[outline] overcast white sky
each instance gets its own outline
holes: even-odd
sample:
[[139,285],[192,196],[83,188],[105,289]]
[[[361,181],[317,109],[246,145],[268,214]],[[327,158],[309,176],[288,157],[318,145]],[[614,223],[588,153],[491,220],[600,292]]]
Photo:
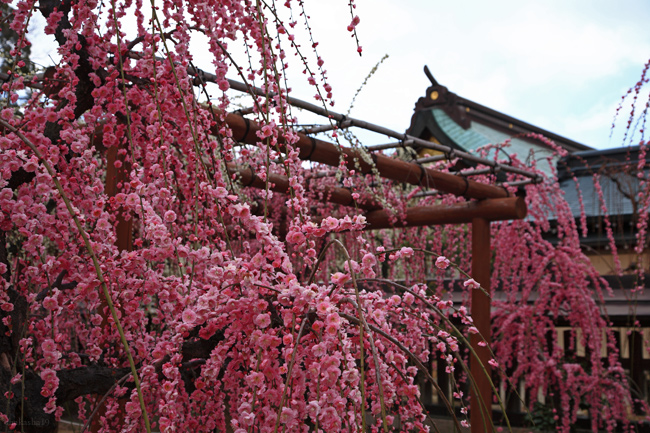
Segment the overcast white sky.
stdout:
[[365,52],[360,60],[354,49],[353,41],[343,35],[340,40],[326,37],[337,30],[341,19],[346,25],[349,14],[344,1],[308,2],[316,32],[325,35],[320,41],[339,103],[338,109],[344,111],[351,95],[373,65],[386,53],[389,57],[360,96],[352,115],[401,130],[408,127],[414,104],[430,83],[421,70],[426,63],[437,81],[459,95],[546,129],[596,148],[620,146],[620,136],[609,137],[613,115],[622,95],[639,80],[644,64],[650,57],[650,1],[646,0],[482,1],[423,0],[419,1],[359,0],[357,10],[362,20],[357,29]]
[[[438,82],[459,95],[595,148],[618,147],[621,143],[619,135],[609,138],[613,115],[622,95],[639,80],[644,63],[650,58],[650,0],[549,0],[533,2],[510,0],[475,0],[459,1],[437,0],[357,0],[357,13],[362,19],[357,29],[364,54],[359,58],[354,43],[346,29],[350,16],[346,0],[306,1],[306,8],[311,17],[310,22],[334,90],[337,111],[346,112],[352,96],[370,70],[385,54],[389,55],[357,99],[352,115],[402,132],[409,126],[414,104],[430,84],[422,70],[426,63]],[[314,90],[295,82],[293,96],[310,100]],[[374,142],[386,142],[384,137],[375,137]]]

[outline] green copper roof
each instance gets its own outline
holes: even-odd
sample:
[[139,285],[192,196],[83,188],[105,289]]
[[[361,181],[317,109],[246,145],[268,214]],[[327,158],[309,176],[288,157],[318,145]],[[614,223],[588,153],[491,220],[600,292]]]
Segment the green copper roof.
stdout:
[[[520,160],[528,162],[534,157],[538,162],[538,167],[547,174],[551,175],[551,168],[546,159],[553,154],[547,147],[535,143],[531,141],[520,138],[513,138],[507,133],[502,131],[472,120],[468,129],[464,129],[450,117],[445,112],[442,108],[432,108],[431,112],[435,121],[444,134],[450,139],[461,149],[469,152],[473,152],[483,146],[490,144],[500,144],[511,138],[510,146],[503,149],[508,155],[512,156],[517,155]],[[553,167],[556,165],[557,159],[555,156],[551,163]],[[502,151],[499,159],[506,158]],[[494,156],[494,151],[491,151],[490,156]]]
[[468,151],[472,151],[488,144],[493,143],[487,137],[471,128],[467,129],[464,129],[460,126],[440,108],[434,108],[432,111],[433,116],[436,121],[445,134],[464,150]]

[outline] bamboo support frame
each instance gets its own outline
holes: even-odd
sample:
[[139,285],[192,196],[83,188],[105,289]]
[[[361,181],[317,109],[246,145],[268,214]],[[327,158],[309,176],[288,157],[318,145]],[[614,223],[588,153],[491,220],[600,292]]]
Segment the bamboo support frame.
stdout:
[[349,127],[352,123],[351,122],[342,122],[340,125],[331,124],[327,125],[320,125],[307,128],[299,132],[309,135],[323,132],[327,132],[336,129],[345,129]]
[[[494,198],[504,198],[510,196],[506,189],[469,180],[451,174],[438,171],[416,164],[396,159],[383,155],[372,155],[373,164],[366,162],[363,156],[359,151],[320,140],[298,133],[299,140],[294,146],[300,150],[299,158],[338,167],[341,159],[345,158],[348,167],[365,174],[372,173],[375,167],[380,176],[395,181],[428,188],[435,188],[443,192],[475,199]],[[225,117],[225,121],[231,129],[236,140],[250,144],[254,144],[260,141],[256,133],[262,128],[255,122],[235,114],[228,113]],[[281,143],[278,150],[285,151],[285,146]],[[214,132],[218,131],[218,125]]]
[[403,146],[409,146],[414,143],[413,142],[412,140],[405,140],[407,141],[394,142],[383,144],[374,145],[368,146],[365,148],[369,151],[376,151],[381,150],[392,149],[397,148]]
[[[364,209],[370,211],[364,215],[368,223],[366,230],[371,230],[389,228],[470,223],[476,218],[482,218],[488,221],[497,221],[526,218],[527,210],[525,200],[520,197],[512,197],[463,202],[452,205],[420,206],[407,208],[405,218],[395,221],[393,213],[382,209],[380,204],[371,199],[354,200],[350,190],[346,188],[327,186],[322,191],[324,199],[329,202]],[[237,175],[243,186],[261,189],[266,189],[266,182],[255,175],[253,168],[241,168],[233,164],[228,164],[229,173]],[[287,177],[275,174],[268,174],[267,178],[269,182],[270,189],[276,192],[288,194],[290,189],[290,183]]]
[[443,160],[450,160],[454,158],[454,154],[440,154],[442,155],[437,155],[421,158],[416,160],[417,163],[421,164],[426,163],[437,162]]
[[530,180],[523,180],[519,181],[507,182],[503,183],[503,186],[519,187],[520,186],[528,185],[532,183]]
[[431,196],[436,196],[440,194],[440,192],[436,190],[428,190],[416,194],[411,197],[414,198],[419,198]]
[[[423,147],[442,152],[446,154],[452,154],[457,157],[479,164],[486,165],[492,167],[500,167],[505,171],[509,172],[530,178],[532,182],[537,182],[541,180],[540,176],[525,170],[497,163],[491,159],[484,158],[440,144],[431,142],[423,139],[394,131],[390,129],[361,120],[346,116],[329,110],[323,106],[319,106],[287,95],[286,99],[288,104],[328,118],[337,123],[346,122],[346,126],[354,126],[404,141],[409,141]],[[266,92],[262,89],[233,80],[228,80],[231,88],[253,95],[270,98],[276,94]],[[211,74],[200,71],[201,78],[206,81],[216,81],[217,77]],[[188,68],[189,74],[199,74],[199,70],[195,68]]]
[[498,167],[494,168],[487,168],[470,170],[466,170],[458,172],[457,174],[461,176],[473,176],[486,174],[495,173],[499,171]]

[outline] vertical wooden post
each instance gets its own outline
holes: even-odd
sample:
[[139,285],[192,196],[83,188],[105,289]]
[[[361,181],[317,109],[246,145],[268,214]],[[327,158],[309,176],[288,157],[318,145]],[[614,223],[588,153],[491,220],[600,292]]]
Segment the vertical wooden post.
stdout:
[[[124,156],[119,155],[119,151],[118,147],[114,146],[107,149],[107,167],[105,191],[108,197],[113,197],[122,190],[121,184],[126,181],[129,168]],[[120,251],[131,251],[133,247],[132,226],[132,219],[126,220],[120,211],[117,216],[116,237],[116,245]],[[121,164],[119,168],[115,167],[118,160]]]
[[[127,180],[128,166],[125,157],[118,152],[121,147],[114,146],[107,149],[106,155],[107,161],[107,167],[105,188],[105,192],[108,197],[113,197],[122,189],[121,184]],[[132,232],[133,224],[132,219],[126,220],[119,209],[118,211],[116,230],[116,245],[119,251],[131,251],[133,247],[133,237]],[[93,433],[97,432],[105,425],[101,418],[105,415],[106,407],[102,406],[94,417],[90,426],[90,431]],[[110,314],[108,311],[108,304],[101,294],[100,313],[102,317],[102,326],[106,326]],[[119,399],[120,410],[116,417],[118,422],[122,423],[124,415],[125,399]],[[120,161],[119,168],[115,166],[116,161]],[[98,396],[98,401],[103,396]]]
[[[490,297],[486,293],[490,293],[491,259],[490,222],[483,218],[473,218],[472,223],[472,276],[481,286],[485,293],[479,289],[473,289],[471,296],[471,314],[480,335],[471,335],[470,342],[473,349],[478,354],[478,361],[473,355],[470,360],[470,372],[476,384],[478,393],[472,388],[470,396],[470,420],[472,433],[492,433],[492,391],[489,379],[491,369],[488,363],[491,357],[488,348],[479,346],[478,343],[483,340],[489,345],[491,341]],[[487,375],[483,370],[487,370]]]

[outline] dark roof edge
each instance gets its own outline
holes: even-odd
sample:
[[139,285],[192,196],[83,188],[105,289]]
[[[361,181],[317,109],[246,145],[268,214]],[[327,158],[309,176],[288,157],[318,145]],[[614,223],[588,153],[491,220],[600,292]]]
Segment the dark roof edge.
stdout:
[[426,91],[426,96],[419,98],[415,106],[412,124],[418,111],[427,110],[434,108],[442,108],[457,124],[466,130],[470,125],[470,119],[513,135],[528,133],[540,134],[553,141],[559,146],[571,152],[593,151],[593,148],[523,121],[457,95],[438,83],[425,65],[425,73],[432,84]]
[[635,145],[633,146],[628,146],[613,148],[598,150],[592,150],[577,152],[573,155],[577,157],[581,157],[585,159],[593,157],[609,157],[614,155],[625,154],[629,153],[631,155],[639,151],[639,145]]
[[[490,117],[482,116],[476,121],[486,121],[491,117],[506,124],[511,124],[519,129],[526,130],[533,133],[540,134],[554,141],[558,145],[572,151],[588,152],[594,150],[593,148],[554,133],[523,121],[462,97],[458,97],[458,105],[471,109],[466,113],[472,118],[477,117],[473,111],[477,111]],[[573,149],[568,149],[568,145]]]

